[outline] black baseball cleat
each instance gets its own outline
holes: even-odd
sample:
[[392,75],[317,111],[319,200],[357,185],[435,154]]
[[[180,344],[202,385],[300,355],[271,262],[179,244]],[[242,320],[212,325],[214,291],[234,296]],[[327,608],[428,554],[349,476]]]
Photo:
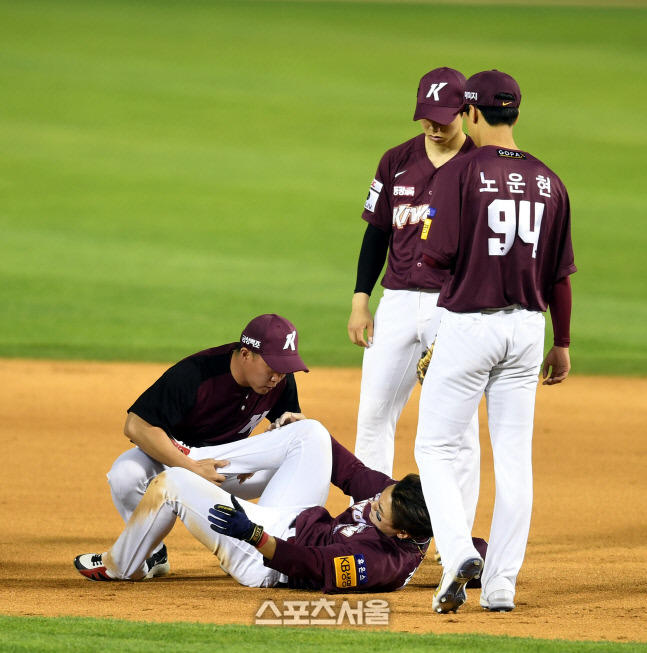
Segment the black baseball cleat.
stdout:
[[102,554],[95,554],[89,553],[77,556],[74,561],[75,568],[85,577],[90,580],[97,581],[112,581],[117,579],[112,577],[107,570],[102,561]]
[[162,548],[146,560],[148,567],[148,572],[144,578],[145,579],[150,579],[154,577],[167,575],[170,571],[170,565],[168,561],[167,550],[166,546],[164,544]]

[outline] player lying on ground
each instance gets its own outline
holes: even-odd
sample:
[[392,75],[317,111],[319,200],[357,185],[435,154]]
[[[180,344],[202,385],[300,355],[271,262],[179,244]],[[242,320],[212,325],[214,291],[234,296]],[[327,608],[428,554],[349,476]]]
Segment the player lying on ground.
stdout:
[[[254,587],[271,587],[280,585],[329,593],[353,591],[391,591],[405,586],[423,559],[432,535],[432,530],[418,477],[412,473],[398,483],[382,473],[369,469],[333,438],[321,424],[313,420],[302,420],[245,440],[223,445],[218,457],[229,461],[228,474],[248,474],[260,468],[276,470],[256,505],[243,500],[238,504],[228,492],[185,469],[172,467],[153,480],[116,543],[105,554],[84,554],[75,558],[75,565],[81,574],[92,580],[135,580],[145,578],[148,572],[147,557],[170,531],[178,516],[192,534],[217,556],[223,568],[241,584]],[[355,497],[356,503],[334,518],[323,508],[331,481],[347,495]]]

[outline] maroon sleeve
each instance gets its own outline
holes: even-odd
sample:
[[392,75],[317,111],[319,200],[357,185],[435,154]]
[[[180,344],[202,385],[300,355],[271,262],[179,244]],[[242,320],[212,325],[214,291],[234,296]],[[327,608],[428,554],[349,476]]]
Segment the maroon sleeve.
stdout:
[[390,155],[391,151],[387,151],[382,157],[379,164],[374,178],[371,184],[362,215],[363,219],[370,224],[382,230],[390,233],[392,229],[392,208],[388,190],[385,186],[391,178],[391,166]]
[[331,436],[332,452],[332,469],[331,482],[338,487],[347,495],[353,497],[356,502],[373,497],[395,482],[392,478],[380,472],[367,467],[353,454]]
[[276,538],[277,547],[273,558],[264,560],[265,565],[287,575],[291,581],[290,586],[320,587],[324,593],[334,593],[378,591],[392,591],[400,588],[406,584],[423,559],[420,555],[387,537],[346,543],[338,543],[325,546],[314,547],[299,545]]
[[318,548],[293,543],[276,537],[276,549],[272,559],[264,559],[264,565],[293,578],[306,578],[317,583],[323,583],[323,559]]
[[554,284],[549,305],[554,335],[554,345],[560,347],[568,347],[570,344],[570,322],[572,302],[572,294],[570,281],[570,277],[567,275]]

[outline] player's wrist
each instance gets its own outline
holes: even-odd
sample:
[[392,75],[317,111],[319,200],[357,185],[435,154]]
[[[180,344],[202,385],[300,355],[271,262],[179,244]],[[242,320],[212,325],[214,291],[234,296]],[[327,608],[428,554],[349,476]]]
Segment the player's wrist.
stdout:
[[364,292],[355,292],[352,298],[351,305],[353,309],[364,309],[368,307],[369,303],[370,295]]
[[261,536],[257,543],[252,545],[257,549],[260,549],[264,547],[267,543],[269,541],[269,537],[270,537],[264,530],[262,526],[261,527],[257,527],[261,529]]

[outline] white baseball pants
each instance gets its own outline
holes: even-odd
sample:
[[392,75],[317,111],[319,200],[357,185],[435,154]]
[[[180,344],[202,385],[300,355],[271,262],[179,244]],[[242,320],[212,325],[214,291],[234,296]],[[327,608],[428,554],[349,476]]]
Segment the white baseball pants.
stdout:
[[543,314],[516,308],[491,312],[459,313],[445,312],[439,331],[429,371],[422,389],[415,451],[424,493],[434,530],[436,543],[446,568],[454,567],[466,557],[477,553],[472,544],[471,533],[455,469],[455,462],[465,429],[484,391],[487,399],[488,418],[494,461],[496,496],[487,555],[482,578],[482,591],[485,596],[496,590],[514,590],[518,573],[523,561],[529,531],[533,493],[531,452],[535,399],[539,370],[542,360],[545,322]]
[[[143,497],[151,481],[164,470],[169,468],[149,456],[138,447],[134,447],[120,455],[113,464],[107,476],[111,491],[113,502],[124,522],[128,522],[133,512]],[[259,498],[275,471],[261,468],[255,472],[254,476],[241,484],[236,477],[237,472],[232,472],[232,466],[218,470],[228,478],[222,485],[223,489],[239,498],[246,499],[254,499]],[[189,457],[195,460],[202,460],[210,458],[217,460],[222,458],[218,455],[220,445],[205,447],[196,447],[191,449]]]
[[[152,482],[119,538],[103,558],[104,565],[116,578],[138,580],[147,573],[146,559],[172,529],[178,516],[193,536],[217,556],[225,570],[242,585],[257,587],[270,587],[286,580],[285,576],[263,565],[262,555],[249,544],[213,531],[207,518],[209,509],[217,503],[231,505],[231,494],[184,468],[170,468],[158,475]],[[290,526],[295,517],[306,508],[325,504],[330,486],[332,459],[330,434],[320,423],[313,420],[304,420],[234,443],[217,446],[217,457],[231,460],[232,473],[240,474],[252,472],[261,467],[275,471],[257,504],[241,500],[241,504],[251,521],[263,525],[268,534],[284,538],[294,533]]]
[[[355,455],[367,466],[392,476],[395,447],[396,424],[417,382],[416,367],[422,352],[434,342],[445,309],[436,306],[439,292],[385,289],[375,314],[373,344],[364,351],[355,451]],[[480,479],[480,451],[477,407],[472,414],[459,448],[455,463],[470,528],[473,523],[478,499]]]

